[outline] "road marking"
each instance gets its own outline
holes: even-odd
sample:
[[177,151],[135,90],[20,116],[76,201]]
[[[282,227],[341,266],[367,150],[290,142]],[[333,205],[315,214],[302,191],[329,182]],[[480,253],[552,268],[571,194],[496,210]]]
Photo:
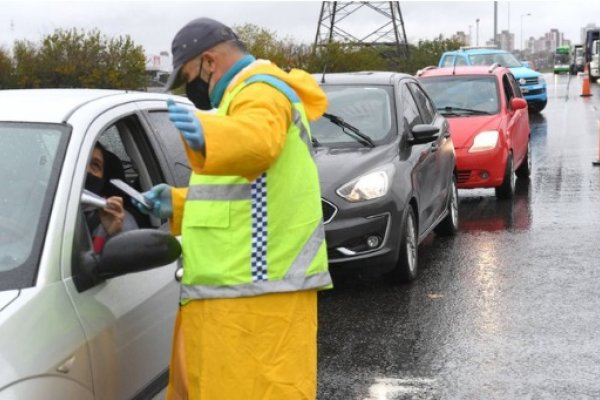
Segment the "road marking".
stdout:
[[374,384],[369,387],[369,397],[362,399],[365,400],[383,400],[392,399],[399,395],[404,395],[408,394],[413,395],[422,395],[427,393],[431,394],[434,390],[436,381],[434,379],[424,378],[408,378],[404,379],[388,378],[376,378]]

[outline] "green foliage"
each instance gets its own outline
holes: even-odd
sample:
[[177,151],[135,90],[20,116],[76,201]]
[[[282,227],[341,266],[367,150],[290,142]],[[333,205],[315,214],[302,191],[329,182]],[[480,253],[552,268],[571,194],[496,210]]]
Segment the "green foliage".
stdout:
[[145,60],[143,48],[135,45],[129,36],[114,38],[108,38],[96,30],[86,33],[77,29],[65,30],[58,29],[52,34],[45,36],[38,45],[28,41],[17,41],[14,46],[14,86],[22,88],[82,88],[144,89],[146,84],[145,69]]
[[345,72],[375,70],[383,70],[387,69],[387,64],[385,59],[377,49],[368,47],[356,46],[344,43],[333,42],[325,46],[319,48],[310,56],[308,64],[308,69],[313,72]]
[[[14,87],[25,88],[53,88],[72,87],[131,89],[142,89],[146,87],[145,63],[143,48],[134,44],[130,37],[107,38],[97,30],[87,32],[76,29],[64,30],[58,29],[53,33],[46,36],[38,44],[28,41],[18,41],[14,43],[12,60],[7,52],[0,48],[0,88]],[[233,27],[240,38],[246,45],[249,52],[258,58],[267,59],[284,69],[300,68],[313,73],[332,72],[345,72],[367,70],[392,70],[414,74],[419,69],[429,65],[436,65],[443,51],[458,49],[461,44],[457,41],[440,37],[432,41],[420,41],[417,46],[409,45],[409,57],[398,53],[396,48],[382,46],[368,47],[336,42],[315,49],[309,45],[296,43],[290,38],[280,39],[275,33],[252,23]]]
[[366,70],[394,70],[414,74],[419,69],[429,65],[437,65],[439,58],[444,51],[457,49],[462,45],[459,41],[440,37],[432,41],[420,41],[417,46],[409,45],[409,57],[404,54],[399,54],[396,48],[381,46],[370,47],[358,46],[348,43],[333,42],[313,50],[312,46],[295,44],[291,39],[279,39],[276,33],[252,24],[233,27],[241,40],[246,44],[248,52],[259,58],[268,59],[284,69],[301,68],[313,73],[330,72],[346,72]]
[[7,89],[13,86],[12,79],[13,70],[12,67],[12,61],[10,55],[7,51],[0,47],[0,89]]
[[12,76],[13,72],[12,67],[12,61],[10,56],[8,52],[4,49],[0,47],[0,89],[9,88],[12,86]]
[[410,74],[415,74],[418,70],[427,66],[437,66],[440,58],[443,52],[455,50],[459,49],[463,44],[459,41],[451,39],[444,39],[440,37],[432,41],[419,41],[417,46],[409,45],[410,57],[407,59],[399,59],[398,62],[400,70]]
[[249,53],[253,55],[257,58],[269,60],[284,69],[296,68],[300,68],[310,50],[309,46],[295,43],[291,38],[279,39],[276,33],[252,24],[245,24],[233,27],[239,37],[245,44]]

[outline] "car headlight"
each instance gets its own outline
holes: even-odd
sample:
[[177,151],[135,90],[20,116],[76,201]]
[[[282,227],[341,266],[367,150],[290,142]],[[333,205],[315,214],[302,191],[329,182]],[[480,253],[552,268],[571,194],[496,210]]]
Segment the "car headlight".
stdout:
[[498,131],[495,130],[491,131],[482,131],[474,138],[473,145],[470,147],[469,152],[476,152],[490,150],[496,147],[498,140],[499,135]]
[[544,77],[542,76],[544,75],[540,75],[538,78],[538,83],[541,84],[545,84],[546,82]]
[[362,176],[347,183],[337,190],[337,194],[351,202],[357,202],[374,199],[382,197],[388,193],[390,185],[389,184],[390,178],[388,172],[384,170],[380,170]]

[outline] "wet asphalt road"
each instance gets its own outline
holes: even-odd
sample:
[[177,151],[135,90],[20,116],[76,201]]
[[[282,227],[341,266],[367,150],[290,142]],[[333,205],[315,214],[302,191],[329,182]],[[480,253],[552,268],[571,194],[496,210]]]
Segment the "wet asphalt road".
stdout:
[[428,237],[419,249],[420,275],[413,284],[394,287],[381,279],[353,279],[338,284],[334,290],[321,293],[319,299],[319,363],[318,400],[474,399],[600,399],[600,168],[591,164],[598,159],[600,104],[600,86],[592,84],[593,97],[581,97],[582,78],[546,74],[550,99],[542,114],[530,116],[533,170],[530,181],[518,182],[518,196],[513,200],[496,200],[493,190],[459,190],[461,227],[455,238]]

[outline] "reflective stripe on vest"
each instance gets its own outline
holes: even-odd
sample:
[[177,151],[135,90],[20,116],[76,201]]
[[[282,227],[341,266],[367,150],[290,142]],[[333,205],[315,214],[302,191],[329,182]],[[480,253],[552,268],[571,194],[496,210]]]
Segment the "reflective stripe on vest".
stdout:
[[328,271],[306,276],[306,271],[311,262],[315,257],[320,247],[324,241],[324,232],[323,225],[321,222],[316,228],[300,253],[293,262],[284,279],[277,281],[264,281],[238,285],[217,286],[211,285],[182,285],[181,290],[181,295],[183,299],[200,298],[239,297],[252,296],[267,292],[281,292],[294,291],[313,288],[324,287],[331,285],[331,279]]

